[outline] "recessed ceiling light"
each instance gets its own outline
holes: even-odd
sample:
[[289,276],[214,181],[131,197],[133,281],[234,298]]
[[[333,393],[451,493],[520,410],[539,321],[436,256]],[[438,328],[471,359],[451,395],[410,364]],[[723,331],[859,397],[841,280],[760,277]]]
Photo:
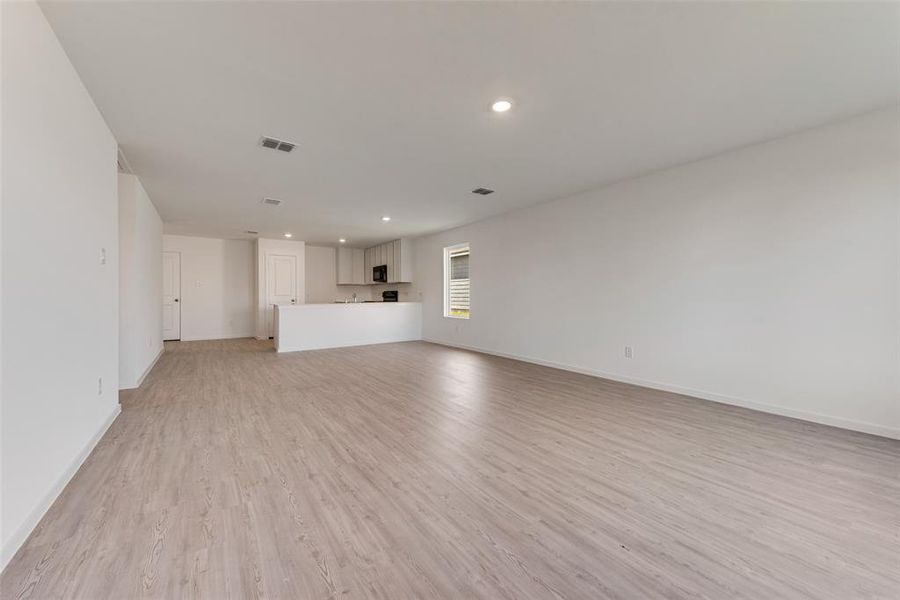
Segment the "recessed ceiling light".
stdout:
[[340,238],[339,241],[339,243],[345,243],[346,241],[346,239],[344,238]]
[[391,217],[389,216],[384,216],[380,219],[384,222],[389,222],[391,219]]
[[505,99],[497,99],[492,105],[492,110],[495,112],[501,113],[509,111],[512,107],[512,101]]
[[284,237],[287,238],[291,238],[292,236],[292,234],[290,233],[284,233]]

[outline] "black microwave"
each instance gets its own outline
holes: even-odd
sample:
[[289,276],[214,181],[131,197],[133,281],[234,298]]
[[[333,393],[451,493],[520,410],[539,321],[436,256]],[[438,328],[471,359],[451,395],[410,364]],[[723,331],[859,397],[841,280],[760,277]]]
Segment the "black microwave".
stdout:
[[377,282],[386,283],[388,279],[387,278],[387,265],[382,265],[378,266],[373,266],[373,282]]

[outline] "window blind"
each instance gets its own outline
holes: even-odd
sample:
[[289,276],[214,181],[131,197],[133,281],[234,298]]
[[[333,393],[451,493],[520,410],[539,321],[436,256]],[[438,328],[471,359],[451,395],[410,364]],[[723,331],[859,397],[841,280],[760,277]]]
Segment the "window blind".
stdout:
[[449,316],[468,317],[470,313],[470,290],[469,267],[469,247],[449,251],[449,280],[448,284],[449,302]]

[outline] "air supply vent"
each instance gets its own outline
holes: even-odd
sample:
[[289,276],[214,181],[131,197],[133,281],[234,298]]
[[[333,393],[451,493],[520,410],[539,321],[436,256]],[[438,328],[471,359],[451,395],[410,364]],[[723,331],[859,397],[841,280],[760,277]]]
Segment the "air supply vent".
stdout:
[[472,189],[472,193],[482,195],[488,195],[495,192],[493,190],[486,188],[480,187],[473,190]]
[[274,206],[280,206],[282,203],[282,201],[277,199],[271,198],[264,198],[262,201],[263,204]]
[[286,141],[266,136],[263,136],[260,140],[260,145],[265,148],[273,149],[289,153],[295,148],[296,144]]

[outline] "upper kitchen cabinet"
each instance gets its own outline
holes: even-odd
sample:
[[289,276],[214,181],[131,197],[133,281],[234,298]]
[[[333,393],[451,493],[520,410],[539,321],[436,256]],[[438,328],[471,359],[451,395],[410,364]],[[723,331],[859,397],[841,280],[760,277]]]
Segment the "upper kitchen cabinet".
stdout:
[[341,247],[337,249],[336,279],[338,285],[362,285],[367,283],[365,275],[365,251],[361,249]]
[[392,242],[386,245],[387,249],[391,256],[391,261],[393,268],[388,270],[389,282],[394,283],[407,283],[413,281],[414,267],[413,240],[404,238]]
[[365,249],[364,254],[364,284],[373,284],[373,274],[372,270],[375,265],[376,267],[375,258],[375,247]]
[[353,253],[352,266],[352,278],[355,284],[365,284],[365,266],[364,259],[365,249],[352,249]]
[[388,283],[394,283],[398,281],[396,273],[396,269],[393,250],[395,242],[389,242],[382,245],[384,249],[384,263],[387,267],[387,271]]
[[[369,248],[362,252],[362,268],[364,272],[362,282],[366,284],[373,284],[373,268],[379,266],[387,266],[387,283],[407,283],[412,282],[414,265],[413,248],[413,239],[401,239]],[[338,264],[338,283],[343,283],[340,271],[342,267],[340,251],[350,249],[339,249]]]

